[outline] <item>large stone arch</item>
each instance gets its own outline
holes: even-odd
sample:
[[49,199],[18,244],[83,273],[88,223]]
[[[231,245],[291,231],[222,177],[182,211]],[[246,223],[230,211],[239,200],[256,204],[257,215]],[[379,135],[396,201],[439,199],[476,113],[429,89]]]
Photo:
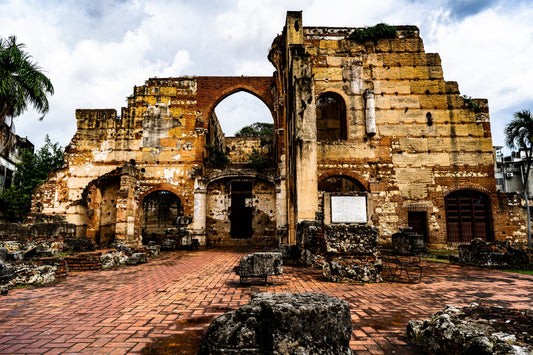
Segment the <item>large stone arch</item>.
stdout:
[[197,77],[197,84],[198,89],[197,94],[197,107],[204,113],[204,117],[210,117],[214,111],[217,104],[225,98],[235,93],[242,91],[252,94],[264,103],[268,108],[271,113],[275,127],[278,128],[280,123],[275,113],[274,102],[275,104],[274,93],[274,79],[271,77],[249,77],[244,76],[240,77]]

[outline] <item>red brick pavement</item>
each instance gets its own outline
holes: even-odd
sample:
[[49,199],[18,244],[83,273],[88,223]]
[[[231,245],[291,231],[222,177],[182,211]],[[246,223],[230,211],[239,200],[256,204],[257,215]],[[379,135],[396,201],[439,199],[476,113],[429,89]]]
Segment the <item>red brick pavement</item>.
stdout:
[[156,339],[181,334],[187,337],[198,337],[214,317],[248,302],[251,294],[259,292],[323,292],[350,302],[354,329],[351,346],[355,354],[405,354],[420,353],[404,339],[405,326],[409,319],[424,319],[447,304],[462,306],[475,302],[518,308],[533,308],[533,277],[475,268],[424,262],[424,279],[418,284],[387,283],[375,284],[337,284],[324,281],[319,272],[311,269],[285,266],[283,275],[271,278],[269,285],[240,286],[238,277],[233,270],[244,253],[230,250],[200,250],[202,251],[168,253],[141,266],[124,267],[112,270],[70,274],[66,280],[51,286],[11,290],[7,296],[0,296],[0,354],[42,353],[53,354],[94,353],[103,354],[135,353]]

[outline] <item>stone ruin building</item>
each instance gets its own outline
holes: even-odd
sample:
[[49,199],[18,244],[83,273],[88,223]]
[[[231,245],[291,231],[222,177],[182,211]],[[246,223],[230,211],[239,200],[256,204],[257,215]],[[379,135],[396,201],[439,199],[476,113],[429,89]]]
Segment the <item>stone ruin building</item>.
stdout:
[[[77,131],[67,147],[65,168],[55,172],[34,194],[32,213],[59,216],[75,227],[77,237],[89,237],[101,246],[116,242],[133,245],[160,238],[172,228],[183,228],[203,246],[296,244],[300,227],[309,221],[322,226],[341,224],[375,226],[381,243],[387,243],[401,227],[411,227],[423,236],[427,246],[440,247],[468,242],[475,237],[489,241],[524,237],[520,207],[513,196],[497,192],[494,175],[494,160],[487,100],[462,97],[456,82],[444,80],[440,57],[435,53],[426,53],[417,26],[397,26],[390,37],[363,39],[352,36],[356,29],[345,27],[303,27],[302,12],[288,12],[283,33],[274,39],[268,57],[275,69],[271,77],[189,77],[153,78],[134,88],[119,116],[114,109],[76,109]],[[274,133],[272,139],[225,137],[214,111],[215,106],[226,97],[241,90],[260,98],[272,114]]]

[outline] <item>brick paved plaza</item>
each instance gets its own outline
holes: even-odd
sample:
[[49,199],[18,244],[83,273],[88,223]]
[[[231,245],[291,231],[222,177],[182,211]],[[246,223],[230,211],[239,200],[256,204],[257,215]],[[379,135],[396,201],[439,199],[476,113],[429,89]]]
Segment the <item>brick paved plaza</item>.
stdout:
[[137,353],[148,344],[159,338],[173,337],[195,344],[213,317],[248,302],[251,294],[259,292],[323,292],[350,302],[354,330],[351,345],[355,354],[415,354],[420,352],[408,343],[403,335],[408,319],[424,319],[447,304],[462,306],[475,302],[518,308],[533,308],[533,276],[506,273],[477,268],[424,262],[424,278],[420,284],[391,283],[371,284],[338,284],[326,282],[317,270],[284,265],[284,274],[271,278],[268,286],[255,285],[242,287],[233,269],[245,252],[215,249],[166,253],[144,265],[127,267],[111,270],[69,274],[67,279],[51,286],[11,290],[7,296],[0,296],[0,354],[42,353],[53,354],[94,353],[103,354]]

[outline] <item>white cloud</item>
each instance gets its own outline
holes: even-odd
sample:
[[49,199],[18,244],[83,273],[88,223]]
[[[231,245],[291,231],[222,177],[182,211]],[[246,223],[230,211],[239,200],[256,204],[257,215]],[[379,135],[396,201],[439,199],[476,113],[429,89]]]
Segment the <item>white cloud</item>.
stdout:
[[0,2],[0,13],[5,14],[0,22],[0,36],[5,37],[14,34],[27,45],[27,50],[47,73],[54,83],[56,94],[51,97],[51,110],[43,122],[36,121],[38,115],[30,111],[16,121],[18,134],[29,137],[38,147],[43,143],[45,131],[50,133],[52,140],[66,145],[74,133],[76,125],[74,114],[76,108],[121,108],[135,85],[142,85],[146,79],[156,76],[205,75],[271,75],[274,69],[267,59],[268,50],[275,36],[282,31],[287,10],[303,10],[304,26],[367,26],[382,22],[393,24],[413,24],[420,27],[427,52],[440,52],[446,80],[459,82],[461,92],[470,96],[489,98],[495,144],[503,144],[502,127],[511,118],[508,114],[533,104],[533,92],[530,88],[533,76],[530,60],[533,56],[533,3],[524,1],[473,1],[466,4],[444,0],[383,0],[378,4],[360,0],[255,0],[181,1],[163,0],[129,0],[117,2],[80,0],[54,1],[11,0]]

